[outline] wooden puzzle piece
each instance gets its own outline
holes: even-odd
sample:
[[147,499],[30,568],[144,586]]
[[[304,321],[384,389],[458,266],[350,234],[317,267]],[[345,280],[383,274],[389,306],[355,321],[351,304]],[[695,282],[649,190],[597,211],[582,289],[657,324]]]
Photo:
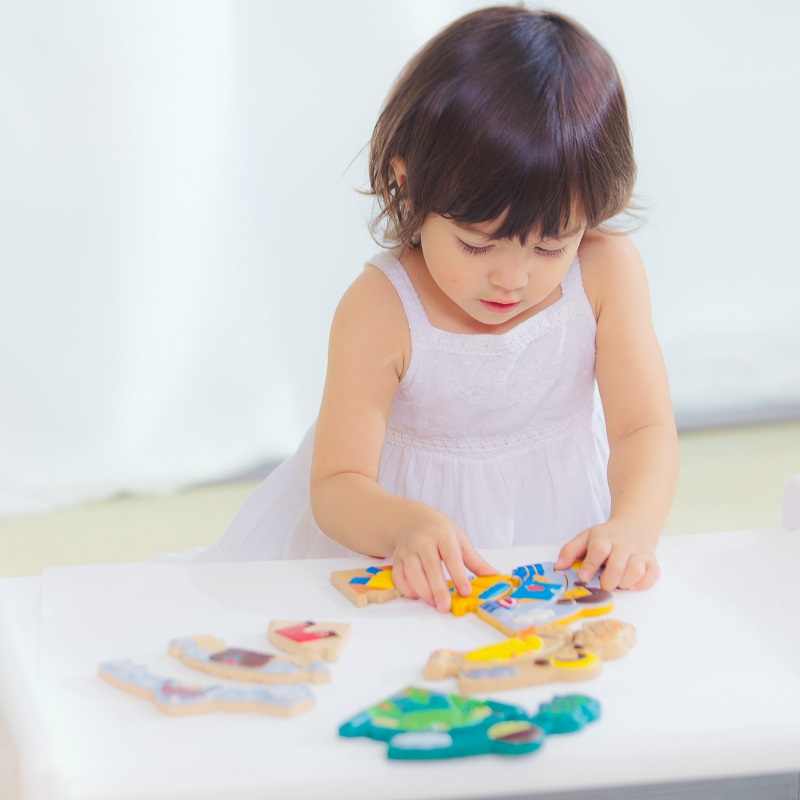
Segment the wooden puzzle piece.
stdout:
[[471,596],[463,596],[457,592],[453,584],[449,583],[451,595],[451,613],[455,616],[461,616],[467,613],[474,613],[483,603],[491,601],[498,601],[512,593],[520,584],[519,579],[506,575],[492,575],[488,576],[475,576],[470,579],[472,591]]
[[598,701],[583,695],[565,695],[554,697],[551,701],[541,704],[535,719],[536,723],[546,731],[548,735],[557,735],[576,732],[600,718],[601,712],[601,707]]
[[299,621],[271,621],[269,627],[269,639],[272,644],[291,655],[301,663],[308,664],[320,658],[330,662],[337,660],[349,638],[351,627],[349,623],[315,622],[311,620]]
[[384,602],[397,598],[399,594],[393,582],[391,565],[383,565],[348,570],[334,571],[331,578],[333,585],[357,606],[363,607],[370,603]]
[[[543,626],[569,623],[583,617],[608,613],[613,607],[613,595],[600,587],[600,572],[587,582],[580,581],[578,572],[581,562],[577,561],[573,566],[565,570],[555,570],[553,561],[519,566],[509,575],[471,577],[472,591],[470,596],[462,597],[450,583],[451,612],[457,616],[472,612],[499,629],[508,637],[529,635]],[[357,606],[364,606],[372,602],[384,602],[399,596],[392,580],[390,565],[332,572],[332,583]]]
[[634,627],[628,623],[613,619],[600,619],[602,620],[585,621],[581,629],[575,632],[573,638],[574,643],[600,655],[605,660],[613,660],[623,657],[634,645],[636,641],[636,632]]
[[608,613],[613,607],[613,595],[600,587],[599,573],[588,582],[581,581],[578,576],[579,562],[566,570],[555,571],[553,561],[544,563],[517,567],[512,573],[512,578],[519,580],[519,585],[511,592],[502,598],[485,602],[478,606],[477,615],[509,636],[522,636],[534,632],[543,625],[566,624],[584,616],[592,616]]
[[571,639],[571,633],[565,628],[559,628],[548,635],[541,632],[523,637],[512,637],[495,644],[469,651],[462,652],[443,649],[436,650],[430,657],[424,671],[424,678],[434,680],[458,675],[464,669],[483,667],[506,666],[525,661],[532,657],[541,658],[565,646]]
[[314,704],[314,698],[307,686],[303,684],[289,684],[265,686],[229,686],[218,684],[203,686],[183,683],[151,673],[145,666],[126,660],[104,663],[99,666],[98,675],[106,682],[122,690],[151,701],[163,712],[175,715],[182,715],[220,711],[232,712],[251,711],[288,716],[310,709]]
[[287,657],[238,648],[228,648],[225,642],[215,637],[207,636],[184,637],[172,640],[169,645],[168,652],[192,668],[224,678],[264,683],[288,683],[309,682],[314,683],[329,682],[331,678],[328,667],[321,661],[316,661],[304,667]]
[[587,680],[598,676],[602,668],[602,660],[598,655],[572,643],[547,656],[537,656],[531,653],[526,659],[517,659],[512,663],[463,669],[458,674],[459,690],[464,693],[483,693],[521,688],[553,682]]
[[602,660],[623,657],[635,642],[635,630],[632,625],[618,620],[595,620],[584,622],[582,628],[574,632],[561,625],[538,628],[536,633],[522,638],[512,637],[496,644],[470,651],[437,650],[430,656],[423,677],[432,680],[453,676],[459,679],[459,689],[465,693],[477,692],[481,693],[505,690],[558,681],[574,681],[592,678],[599,674]]
[[410,687],[355,716],[340,727],[339,734],[344,737],[362,736],[388,742],[388,758],[393,759],[440,759],[492,753],[517,756],[532,752],[539,748],[548,734],[574,731],[599,718],[600,705],[589,697],[567,696],[542,705],[537,716],[531,716],[521,707],[488,700],[479,700],[451,694],[443,694],[416,687]]

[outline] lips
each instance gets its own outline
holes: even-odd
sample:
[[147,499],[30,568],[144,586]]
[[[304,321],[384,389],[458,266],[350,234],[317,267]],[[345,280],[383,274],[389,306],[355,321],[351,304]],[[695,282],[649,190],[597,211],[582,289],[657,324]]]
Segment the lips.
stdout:
[[503,314],[508,314],[513,312],[519,305],[519,301],[515,302],[501,302],[485,300],[480,300],[485,309],[492,313]]

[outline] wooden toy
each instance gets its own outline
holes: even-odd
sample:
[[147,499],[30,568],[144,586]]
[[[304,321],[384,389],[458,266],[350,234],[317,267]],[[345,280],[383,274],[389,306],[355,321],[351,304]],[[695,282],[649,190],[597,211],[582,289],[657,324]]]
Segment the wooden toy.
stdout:
[[604,619],[584,622],[582,628],[574,633],[573,642],[600,655],[605,660],[611,660],[623,657],[634,645],[636,641],[636,635],[635,628],[628,623],[613,619]]
[[363,607],[370,603],[384,602],[397,598],[399,594],[393,582],[392,577],[391,565],[383,565],[357,569],[334,571],[332,575],[332,584],[357,606]]
[[513,663],[498,665],[473,667],[461,670],[458,675],[459,688],[462,693],[482,693],[514,689],[560,681],[577,681],[590,679],[599,675],[602,667],[602,660],[598,655],[575,644],[569,644],[547,657],[530,655],[525,659],[518,659]]
[[309,620],[303,621],[271,621],[269,627],[269,639],[272,644],[290,654],[303,664],[309,664],[320,658],[330,662],[337,660],[349,638],[351,627],[349,623],[316,622]]
[[590,698],[579,696],[567,696],[542,705],[535,716],[529,715],[523,708],[490,700],[479,700],[451,694],[443,694],[416,687],[410,687],[362,712],[340,726],[339,735],[346,737],[365,737],[388,742],[388,758],[393,759],[439,759],[493,753],[516,757],[539,749],[547,734],[575,731],[597,719],[600,714],[599,704]]
[[532,658],[542,658],[563,647],[571,641],[571,632],[560,626],[549,634],[540,631],[522,638],[512,637],[495,644],[465,652],[442,649],[437,650],[432,653],[425,668],[424,678],[434,680],[458,675],[462,670],[473,668],[490,668],[496,666],[507,666],[526,661]]
[[549,735],[571,733],[576,732],[599,718],[601,713],[600,704],[595,700],[583,695],[565,695],[555,697],[550,701],[540,705],[539,710],[535,718],[537,724],[541,726]]
[[508,636],[522,636],[534,632],[542,625],[566,624],[584,616],[593,616],[607,613],[614,607],[612,594],[599,586],[599,573],[588,583],[581,581],[578,576],[579,562],[566,570],[555,571],[552,561],[544,563],[518,567],[511,573],[515,587],[502,597],[481,603],[477,609],[477,615],[499,629]]
[[484,693],[524,687],[558,681],[576,681],[594,678],[601,672],[602,660],[622,657],[635,642],[635,629],[630,624],[616,620],[584,621],[582,628],[574,632],[561,625],[539,628],[536,633],[523,638],[513,637],[497,644],[467,652],[437,650],[430,657],[423,676],[432,680],[453,676],[458,678],[460,691],[464,693]]
[[519,581],[508,575],[493,575],[489,576],[472,576],[471,581],[472,594],[468,596],[463,596],[456,591],[454,586],[450,582],[451,602],[451,613],[455,616],[461,616],[467,613],[475,613],[483,603],[493,600],[499,600],[507,596],[519,585]]
[[228,679],[267,683],[329,682],[331,678],[329,668],[321,661],[315,661],[307,666],[303,666],[286,657],[238,648],[228,648],[225,642],[215,637],[207,635],[174,639],[170,642],[168,650],[170,654],[178,658],[185,664],[195,669]]
[[[452,613],[457,616],[472,612],[499,629],[507,636],[525,636],[546,625],[566,624],[582,617],[608,613],[614,607],[612,594],[600,587],[598,572],[588,583],[579,579],[578,572],[581,562],[577,561],[571,568],[555,571],[553,561],[516,567],[510,575],[472,577],[472,595],[463,598],[450,583]],[[398,594],[392,580],[390,565],[361,569],[337,571],[332,574],[332,583],[357,606],[394,599]]]
[[251,711],[286,716],[293,715],[312,708],[314,704],[314,698],[307,686],[303,684],[260,686],[231,686],[216,684],[206,686],[186,684],[151,673],[145,666],[126,660],[100,664],[98,671],[99,677],[111,685],[137,696],[150,700],[163,712],[175,715],[184,715],[220,711]]

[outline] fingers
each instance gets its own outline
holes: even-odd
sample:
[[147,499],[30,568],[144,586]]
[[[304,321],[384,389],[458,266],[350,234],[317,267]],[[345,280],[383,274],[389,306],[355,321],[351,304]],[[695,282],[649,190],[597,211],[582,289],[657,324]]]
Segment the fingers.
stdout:
[[426,572],[427,579],[430,586],[432,597],[432,603],[439,612],[448,612],[451,607],[451,594],[449,586],[442,569],[441,562],[438,558],[432,563],[428,561]]
[[[451,594],[447,579],[444,574],[438,552],[427,556],[416,554],[406,556],[393,562],[393,577],[395,586],[402,595],[413,599],[420,598],[430,605],[434,606],[438,611],[445,612],[450,611],[451,601]],[[464,576],[469,586],[468,577]]]
[[471,584],[465,563],[467,559],[462,554],[462,550],[455,539],[440,544],[440,556],[450,575],[456,590],[463,596],[469,596],[472,590]]
[[414,599],[420,598],[432,605],[432,597],[421,562],[417,556],[412,555],[401,559],[394,559],[392,570],[394,583],[401,595]]
[[[602,539],[597,538],[589,540],[586,550],[585,556],[579,570],[579,579],[584,582],[588,582],[595,576],[602,565],[605,564],[612,550],[612,543],[607,539]],[[606,587],[601,583],[605,589]]]
[[561,549],[555,563],[554,568],[558,570],[563,570],[572,566],[575,562],[586,554],[586,544],[590,531],[586,530],[581,533],[565,544]]
[[[611,542],[598,542],[596,546],[591,543],[579,573],[580,580],[589,581],[603,565],[603,570],[600,576],[600,587],[609,591],[616,589],[641,589],[648,588],[654,584],[660,575],[660,570],[654,555],[646,555],[620,548],[612,549]],[[588,578],[584,577],[584,570],[590,574]]]
[[660,569],[654,555],[649,556],[636,553],[627,556],[613,556],[608,560],[600,582],[602,588],[610,590],[615,589],[637,590],[649,588],[657,581],[660,575]]
[[636,590],[645,589],[649,588],[657,581],[661,574],[661,570],[654,557],[646,561],[646,571],[644,577],[637,583],[631,586],[630,588]]
[[[471,543],[467,541],[462,547],[463,562],[467,569],[477,576],[486,576],[499,574],[498,570],[487,562],[478,552]],[[471,593],[471,585],[468,588],[467,594]]]
[[588,582],[599,575],[600,587],[608,591],[616,589],[642,589],[651,587],[659,578],[660,572],[654,553],[649,547],[644,547],[639,537],[628,531],[623,532],[610,522],[584,531],[563,546],[555,563],[555,569],[566,569],[577,561],[582,559],[578,572],[579,581]]

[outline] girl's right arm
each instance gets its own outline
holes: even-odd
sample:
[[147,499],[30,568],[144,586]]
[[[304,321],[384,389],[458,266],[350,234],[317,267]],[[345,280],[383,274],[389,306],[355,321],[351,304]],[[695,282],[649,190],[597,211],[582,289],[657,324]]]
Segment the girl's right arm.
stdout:
[[331,328],[327,376],[316,431],[310,483],[312,511],[316,522],[325,534],[353,551],[381,558],[392,556],[394,583],[405,596],[420,597],[441,611],[450,610],[450,595],[442,568],[443,561],[458,591],[466,596],[472,592],[466,569],[482,575],[496,572],[474,550],[466,535],[449,517],[425,504],[389,494],[378,482],[380,462],[392,401],[410,360],[411,348],[407,319],[400,299],[388,279],[372,265],[350,287],[337,308]]

